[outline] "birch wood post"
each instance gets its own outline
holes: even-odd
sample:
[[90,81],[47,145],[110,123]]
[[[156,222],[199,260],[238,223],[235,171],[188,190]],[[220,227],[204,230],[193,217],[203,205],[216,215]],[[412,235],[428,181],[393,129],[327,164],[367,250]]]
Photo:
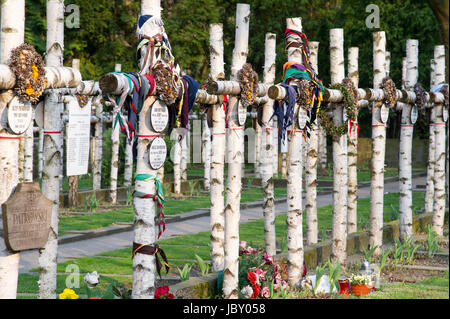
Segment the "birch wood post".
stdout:
[[385,60],[385,68],[386,76],[390,76],[390,69],[391,55],[390,51],[386,51]]
[[95,116],[99,119],[95,124],[94,152],[93,175],[93,187],[94,191],[101,189],[101,173],[102,161],[103,139],[103,106],[101,102],[98,102],[95,107]]
[[[283,179],[286,179],[287,177],[288,155],[288,144],[287,137],[286,134],[280,144],[281,164],[281,175]],[[278,167],[278,155],[277,158],[276,164]],[[278,141],[278,137],[276,137],[277,139]]]
[[208,126],[207,119],[207,115],[205,112],[202,117],[202,156],[204,167],[204,174],[203,178],[204,180],[203,184],[206,191],[210,191],[211,175],[211,131]]
[[[411,116],[412,104],[408,103],[404,103],[402,109],[400,136],[399,149],[399,199],[400,229],[400,238],[403,242],[413,235],[412,225],[412,152],[413,124],[411,121]],[[407,63],[405,89],[408,90],[413,90],[418,78],[418,41],[410,39],[406,41],[406,65]]]
[[[317,126],[318,130],[317,132],[318,146],[317,150],[318,162],[318,167],[319,171],[323,172],[327,172],[328,168],[327,163],[327,141],[326,130],[322,126],[319,119],[317,119]],[[318,56],[315,56],[311,51],[310,61],[312,65],[314,65],[315,70],[317,74],[319,74],[318,65]],[[318,51],[319,42],[310,42],[310,52],[317,44],[317,49],[314,50]]]
[[[25,14],[25,0],[7,0],[1,2],[0,49],[0,63],[4,64],[8,63],[11,50],[18,46],[24,42]],[[0,213],[1,211],[1,206],[9,197],[14,190],[18,182],[18,154],[19,140],[17,135],[11,134],[5,128],[0,125],[0,148],[1,152],[0,159]],[[20,254],[8,251],[3,240],[0,238],[0,299],[16,299]],[[13,96],[11,91],[4,91],[0,93],[0,116],[3,117],[3,113],[7,111],[7,105]]]
[[[68,203],[69,207],[77,207],[79,203],[78,202],[78,176],[74,175],[76,176],[68,176]],[[73,59],[72,62],[72,67],[78,70],[80,70],[80,60],[78,59]],[[65,125],[66,127],[66,132],[67,130],[67,124]]]
[[[305,181],[306,193],[306,203],[305,207],[306,215],[306,233],[307,245],[318,243],[318,231],[317,208],[317,171],[319,159],[318,157],[319,149],[318,151],[319,143],[319,128],[316,121],[310,125],[312,125],[310,133],[310,137],[307,146],[306,171]],[[319,42],[310,41],[309,45],[310,53],[310,60],[312,68],[317,72],[318,66],[318,52]]]
[[178,129],[174,129],[172,132],[172,138],[175,142],[173,148],[173,164],[174,186],[174,194],[179,195],[181,194],[181,161],[182,145],[181,147],[182,139],[182,135],[180,134]]
[[[347,227],[347,197],[348,193],[347,138],[346,133],[341,136],[333,136],[333,208],[331,258],[333,262],[339,261],[341,265],[345,265],[346,255]],[[341,83],[345,76],[344,57],[344,46],[343,29],[330,29],[330,62],[331,84],[336,84]],[[344,125],[343,116],[344,109],[342,104],[332,104],[333,120],[334,125],[339,126]]]
[[[436,120],[434,124],[435,136],[435,154],[434,191],[434,202],[433,229],[439,236],[443,236],[443,228],[447,195],[445,191],[445,172],[446,150],[446,123],[443,119],[443,105],[438,103],[435,107]],[[436,63],[435,70],[435,85],[445,83],[445,48],[442,44],[438,46],[435,46],[434,53],[434,59]]]
[[133,158],[132,149],[133,143],[128,143],[128,141],[125,145],[125,157],[124,178],[124,186],[129,188],[132,184],[133,168]]
[[[44,164],[42,182],[42,191],[45,196],[54,202],[52,210],[51,227],[48,240],[44,248],[39,250],[39,299],[55,299],[56,295],[58,232],[59,196],[60,187],[61,157],[62,142],[60,133],[63,128],[60,114],[62,106],[56,94],[50,94],[45,96],[44,113]],[[64,38],[64,1],[60,0],[47,0],[47,45],[46,66],[58,67],[63,65]]]
[[[224,269],[224,229],[225,225],[224,212],[224,173],[226,134],[225,123],[225,112],[221,103],[212,106],[212,133],[211,166],[210,204],[211,248],[211,270],[214,272],[219,271]],[[224,64],[223,28],[222,24],[211,24],[209,32],[210,34],[210,77],[214,80],[225,79]]]
[[[435,143],[434,124],[436,120],[436,111],[434,105],[430,109],[429,132],[429,146],[428,150],[427,173],[426,189],[425,198],[425,204],[424,208],[426,213],[432,213],[434,205],[434,179],[435,157]],[[435,60],[431,58],[430,64],[430,68],[431,72],[430,77],[430,90],[435,84]]]
[[181,141],[180,140],[181,146],[180,169],[181,180],[183,181],[187,181],[187,166],[189,147],[189,143],[188,142],[190,134],[189,135],[189,130],[186,130],[186,134],[183,134]]
[[44,136],[43,129],[41,128],[39,129],[38,146],[38,176],[39,180],[42,180],[43,164],[43,144]]
[[[272,141],[273,127],[273,121],[271,117],[273,113],[273,100],[269,99],[268,102],[261,106],[262,110],[261,145],[260,154],[264,154],[260,158],[261,164],[260,168],[261,182],[264,200],[263,208],[265,241],[265,247],[266,251],[270,256],[274,256],[276,252],[275,211],[274,202],[273,162],[273,145]],[[275,80],[276,38],[276,34],[272,33],[266,33],[265,38],[265,51],[264,74],[264,83],[268,86],[273,85]]]
[[[134,221],[133,242],[145,245],[153,245],[156,241],[155,212],[155,203],[152,198],[146,198],[134,197],[133,201],[134,211]],[[136,169],[136,176],[142,174],[147,174],[157,177],[157,171],[151,168],[148,158],[148,147],[155,137],[147,137],[158,134],[152,130],[149,114],[150,107],[156,98],[150,95],[145,101],[139,114],[138,131]],[[155,256],[137,253],[133,259],[133,280],[132,299],[153,299],[155,288],[155,275],[156,271]],[[159,0],[143,0],[141,3],[141,15],[147,15],[160,16],[161,8]],[[136,192],[140,192],[146,194],[156,194],[155,179],[149,179],[147,180],[136,180],[135,185]],[[141,55],[145,57],[146,46],[141,48]],[[141,58],[140,67],[148,62]],[[157,59],[154,55],[151,60],[156,63]]]
[[272,132],[273,150],[273,162],[272,160],[273,166],[273,172],[274,176],[278,177],[279,169],[279,157],[278,128],[278,122],[277,118],[273,118],[273,128]]
[[[287,189],[287,203],[288,209],[286,221],[287,228],[288,268],[288,282],[292,287],[299,282],[303,274],[303,264],[304,260],[302,222],[302,152],[301,154],[303,140],[302,131],[297,128],[297,121],[294,121],[290,129],[286,134],[290,134],[289,139]],[[291,61],[302,64],[301,48],[290,46],[287,51],[288,61]],[[288,28],[302,33],[302,19],[298,17],[296,18],[289,18],[285,21]],[[301,42],[300,36],[294,35],[289,35],[289,41],[294,41]],[[298,103],[294,108],[294,117],[298,112]]]
[[[112,204],[117,204],[117,180],[118,176],[119,156],[119,151],[120,129],[119,125],[114,128],[114,121],[112,124],[112,140],[111,159],[110,182],[110,188],[109,199]],[[115,72],[121,72],[121,64],[115,64]]]
[[[32,120],[29,126],[24,135],[24,174],[23,176],[24,182],[32,182],[33,180],[33,164],[34,142],[34,130],[33,132],[34,124],[33,126],[34,120],[33,120]],[[33,116],[34,114],[34,109],[33,111]],[[34,115],[33,118],[34,119]]]
[[262,131],[257,119],[255,121],[255,156],[254,171],[255,175],[257,178],[261,178],[260,168],[261,164],[261,139]]
[[[229,109],[230,118],[228,125],[228,180],[225,213],[225,244],[224,277],[223,286],[224,298],[229,299],[234,299],[238,298],[239,234],[240,209],[242,168],[244,155],[242,151],[241,147],[244,142],[244,127],[240,126],[237,119],[238,115],[238,100],[236,96],[232,96],[230,100]],[[236,21],[235,44],[233,52],[231,70],[231,80],[237,80],[237,73],[246,62],[248,51],[249,25],[250,13],[250,5],[238,3],[236,11]]]
[[[381,247],[382,243],[383,225],[384,182],[384,169],[385,155],[386,133],[386,126],[381,120],[380,113],[382,102],[374,102],[372,105],[372,154],[371,165],[372,171],[371,178],[370,201],[370,216],[369,239],[369,245]],[[385,55],[386,37],[384,31],[373,32],[373,67],[374,71],[373,80],[373,87],[376,89],[380,88],[382,80],[385,76]],[[376,248],[374,255],[378,256],[380,252],[380,248]]]
[[[358,140],[357,136],[358,132],[358,108],[356,111],[356,119],[352,126],[352,128],[348,135],[348,196],[347,219],[347,233],[350,234],[357,231],[357,209],[358,191],[357,174],[358,154],[357,150]],[[359,47],[351,47],[348,51],[348,76],[352,81],[355,87],[358,88],[359,82],[358,61],[359,51]]]
[[22,136],[19,140],[18,167],[18,173],[19,183],[22,183],[24,180],[24,136]]

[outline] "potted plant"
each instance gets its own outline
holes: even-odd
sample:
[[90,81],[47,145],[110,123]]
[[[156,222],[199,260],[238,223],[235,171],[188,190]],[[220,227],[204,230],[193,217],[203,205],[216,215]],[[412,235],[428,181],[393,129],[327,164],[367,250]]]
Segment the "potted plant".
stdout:
[[352,294],[357,295],[355,296],[360,296],[369,294],[371,289],[370,288],[368,284],[372,281],[371,280],[370,276],[366,275],[357,275],[351,274],[353,275],[349,278],[349,282],[351,289]]

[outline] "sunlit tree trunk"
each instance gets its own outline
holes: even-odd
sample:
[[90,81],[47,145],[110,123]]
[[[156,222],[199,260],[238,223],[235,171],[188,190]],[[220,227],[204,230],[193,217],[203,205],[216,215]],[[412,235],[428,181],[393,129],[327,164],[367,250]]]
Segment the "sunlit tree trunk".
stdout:
[[[317,201],[317,171],[319,159],[318,155],[319,141],[319,128],[316,121],[312,125],[309,141],[307,145],[306,172],[306,179],[305,183],[306,191],[306,203],[305,207],[306,215],[306,234],[307,244],[309,245],[317,243],[318,239]],[[313,68],[317,73],[318,65],[318,50],[319,42],[315,42],[311,41],[309,44],[310,52],[310,61]]]
[[[347,219],[348,172],[347,159],[347,134],[341,136],[333,135],[333,208],[331,258],[334,262],[339,261],[341,265],[345,265],[346,255]],[[331,84],[341,83],[345,76],[344,59],[344,46],[343,29],[330,29],[330,62]],[[339,126],[343,125],[343,114],[344,110],[342,104],[332,104],[333,121],[334,125]]]
[[[239,232],[240,210],[242,168],[244,157],[241,148],[244,142],[244,127],[240,126],[237,120],[238,112],[238,100],[236,96],[230,98],[230,117],[228,130],[229,131],[227,143],[228,153],[228,166],[227,193],[225,211],[225,257],[223,289],[225,299],[233,299],[238,298],[239,251]],[[231,80],[237,80],[237,73],[245,63],[248,52],[249,22],[250,14],[250,5],[238,3],[236,13],[236,28],[235,45],[233,53],[231,69]]]
[[[430,109],[429,132],[429,146],[428,150],[427,173],[427,177],[425,199],[425,213],[432,213],[434,205],[434,179],[435,157],[435,141],[434,126],[436,114],[434,105]],[[435,63],[434,59],[431,59],[430,64],[430,68],[431,72],[430,77],[430,90],[435,84]]]
[[[399,149],[399,203],[400,225],[400,237],[403,241],[412,236],[412,150],[413,124],[411,121],[411,115],[412,105],[408,103],[404,103],[402,109]],[[406,60],[407,66],[405,88],[412,91],[418,79],[418,41],[409,39],[406,43]]]
[[[369,244],[380,247],[382,246],[383,223],[384,185],[384,169],[385,155],[386,133],[386,126],[381,120],[380,113],[382,102],[374,102],[372,105],[372,152],[371,167],[372,171],[371,176],[370,203],[370,216],[369,239]],[[381,88],[382,79],[385,77],[385,57],[386,37],[384,31],[373,32],[373,68],[374,72],[373,79],[373,88]],[[378,256],[380,252],[380,248],[376,248],[374,255]]]
[[[0,64],[7,64],[8,62],[11,50],[23,43],[24,39],[25,17],[25,0],[7,0],[1,2],[0,55]],[[19,136],[9,133],[6,128],[0,126],[0,213],[1,211],[1,205],[7,200],[14,190],[18,182],[18,160]],[[3,239],[0,239],[0,299],[16,299],[20,256],[20,253],[14,253],[8,250],[5,245]],[[7,111],[7,105],[13,96],[11,90],[0,91],[0,117],[5,116]]]
[[[271,118],[273,112],[272,101],[270,100],[262,106],[262,118],[261,137],[260,154],[263,154],[260,158],[261,163],[260,170],[261,180],[264,199],[263,209],[264,219],[265,247],[267,252],[270,256],[274,256],[276,252],[275,214],[274,199],[273,166],[273,145],[272,140],[273,122]],[[269,86],[274,83],[275,78],[276,38],[276,34],[271,33],[267,33],[265,37],[265,52],[264,75],[264,83]]]
[[[443,235],[443,229],[445,212],[446,200],[448,195],[445,191],[445,184],[446,138],[446,124],[443,120],[442,113],[443,104],[436,104],[435,109],[436,119],[434,127],[435,133],[435,154],[434,191],[434,203],[433,228],[436,233],[441,236]],[[434,54],[434,58],[436,63],[435,74],[435,85],[445,83],[445,53],[444,46],[440,45],[435,47]]]

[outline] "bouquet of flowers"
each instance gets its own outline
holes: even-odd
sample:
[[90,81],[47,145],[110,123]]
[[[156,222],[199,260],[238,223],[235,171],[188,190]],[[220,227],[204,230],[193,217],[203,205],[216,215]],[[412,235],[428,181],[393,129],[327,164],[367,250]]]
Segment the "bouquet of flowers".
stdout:
[[247,245],[246,241],[242,241],[241,243],[239,271],[239,288],[243,298],[251,299],[264,298],[273,298],[276,291],[289,291],[289,287],[286,281],[287,275],[287,267],[282,267],[274,262],[271,256],[264,252],[255,249]]
[[349,283],[352,285],[368,285],[372,280],[370,276],[366,275],[355,275],[353,273],[349,279]]

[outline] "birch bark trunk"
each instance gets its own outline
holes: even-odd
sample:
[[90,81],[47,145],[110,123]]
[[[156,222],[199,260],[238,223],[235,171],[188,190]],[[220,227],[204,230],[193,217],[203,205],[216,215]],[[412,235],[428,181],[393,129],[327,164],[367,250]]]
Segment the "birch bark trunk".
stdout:
[[[318,157],[319,137],[319,129],[316,121],[312,125],[309,141],[307,145],[306,172],[306,179],[305,183],[306,189],[306,203],[305,207],[306,215],[306,219],[307,245],[318,243],[318,231],[317,208],[317,171],[319,159]],[[315,71],[318,69],[318,52],[319,42],[310,41],[309,45],[310,51],[310,61],[312,66]]]
[[273,173],[276,178],[278,178],[279,168],[279,154],[278,135],[278,120],[274,117],[273,122],[272,140],[273,142],[273,162],[272,160],[273,166]]
[[[0,55],[0,63],[4,64],[8,63],[11,50],[23,43],[24,39],[25,15],[25,0],[7,0],[1,2]],[[1,212],[1,206],[10,196],[18,183],[18,160],[19,136],[9,133],[6,128],[7,124],[0,121],[0,148],[1,152],[0,159],[0,214]],[[5,245],[3,240],[0,240],[0,299],[16,299],[20,257],[20,253],[14,253],[8,250]],[[7,109],[7,105],[12,98],[12,90],[0,91],[0,119],[4,118]]]
[[172,132],[174,141],[175,141],[173,148],[173,163],[174,185],[174,194],[179,195],[181,194],[181,159],[182,147],[181,145],[182,141],[182,137],[179,133],[177,129],[174,129]]
[[[357,174],[358,152],[357,148],[358,144],[358,111],[356,111],[356,119],[354,123],[352,123],[352,128],[348,135],[348,196],[347,229],[347,233],[350,234],[357,231],[357,211],[358,191]],[[357,47],[351,47],[348,51],[348,76],[352,81],[355,87],[358,88],[359,82],[358,62],[359,48]]]
[[[262,110],[261,145],[260,154],[264,154],[260,158],[261,164],[260,168],[261,182],[264,200],[263,209],[264,220],[265,246],[266,251],[270,256],[274,256],[276,252],[275,211],[274,202],[273,164],[272,162],[273,154],[272,134],[273,130],[273,122],[271,118],[273,111],[273,100],[270,100],[262,106]],[[276,34],[272,33],[266,33],[265,42],[264,83],[269,86],[273,84],[275,80],[276,38]]]
[[206,191],[210,191],[211,175],[211,132],[207,122],[207,116],[204,112],[202,119],[202,143],[203,145],[202,150],[202,154],[204,166],[204,180],[203,184]]
[[181,157],[180,162],[181,180],[183,181],[187,181],[187,167],[189,147],[189,130],[186,130],[186,134],[183,135],[181,142]]
[[132,184],[133,163],[132,144],[132,143],[126,143],[125,148],[125,157],[124,178],[124,186],[129,188]]
[[102,161],[103,139],[103,105],[99,101],[95,107],[95,114],[98,119],[98,121],[95,125],[94,153],[93,178],[93,190],[101,190],[101,173]]
[[[429,132],[429,147],[428,151],[427,172],[426,190],[425,197],[425,213],[432,213],[434,205],[434,182],[435,154],[435,141],[434,126],[436,114],[434,105],[430,109]],[[430,77],[430,90],[435,84],[435,60],[431,58],[430,64],[430,68],[431,72]]]
[[[152,198],[146,198],[134,197],[133,201],[134,211],[134,221],[133,242],[145,245],[153,245],[156,241],[155,212],[155,203]],[[154,96],[150,96],[144,103],[139,114],[136,168],[136,176],[142,174],[148,174],[155,177],[157,176],[157,170],[152,169],[149,162],[149,146],[155,137],[138,137],[141,136],[147,136],[156,135],[157,133],[152,131],[152,128],[148,114],[150,107],[156,99]],[[156,271],[155,256],[137,253],[133,257],[133,282],[132,299],[153,299],[155,288],[155,275]],[[141,15],[147,15],[160,16],[161,8],[159,0],[143,0],[141,3]],[[147,180],[136,180],[135,185],[136,192],[141,192],[145,194],[156,194],[155,179],[149,179]],[[154,55],[152,61],[158,61]],[[142,59],[141,64],[148,62]]]
[[[302,146],[303,140],[302,131],[297,126],[297,121],[294,121],[289,132],[289,139],[287,189],[287,201],[288,209],[286,221],[287,228],[288,268],[288,281],[291,286],[297,284],[302,277],[303,273],[304,252],[303,251],[303,237],[302,226],[303,222],[302,209],[302,171],[303,167],[302,162]],[[287,51],[288,61],[302,63],[302,57],[300,48],[294,47],[289,47]],[[286,20],[287,28],[302,32],[302,18],[289,18]],[[293,41],[302,42],[299,36],[290,36],[289,41]],[[298,112],[299,104],[296,104],[294,110],[295,116]]]
[[[333,136],[333,207],[332,230],[332,235],[331,258],[333,262],[339,261],[341,265],[345,265],[346,255],[347,221],[347,204],[348,186],[347,182],[348,178],[347,153],[347,134],[340,136]],[[341,83],[345,76],[344,59],[344,46],[343,29],[330,29],[330,62],[331,84]],[[332,107],[334,125],[339,126],[344,124],[343,120],[344,110],[342,104],[333,104]]]
[[[244,142],[244,127],[239,125],[238,116],[238,107],[239,101],[237,97],[233,96],[230,100],[229,110],[230,118],[228,125],[229,132],[227,141],[228,147],[228,178],[227,193],[225,211],[225,249],[223,290],[225,299],[234,299],[238,298],[239,252],[239,232],[240,210],[242,168],[244,155],[241,148]],[[232,58],[231,73],[231,80],[237,80],[237,73],[245,63],[248,52],[249,24],[250,14],[250,5],[238,3],[236,11],[236,22],[235,45]]]
[[22,183],[24,180],[24,140],[25,136],[22,136],[19,140],[18,167],[18,173],[19,183]]
[[[442,115],[443,107],[442,103],[435,106],[436,121],[434,126],[435,134],[435,161],[434,184],[434,202],[433,229],[439,236],[443,236],[443,228],[445,212],[446,200],[447,196],[445,190],[445,172],[446,150],[446,122],[444,122]],[[435,46],[434,57],[436,63],[435,72],[435,85],[445,83],[445,47],[441,45]]]
[[[382,102],[376,102],[372,104],[372,155],[371,164],[372,172],[371,176],[370,205],[370,217],[369,240],[369,245],[381,247],[382,243],[383,225],[384,184],[384,170],[385,154],[386,132],[386,125],[381,120],[380,113]],[[373,66],[374,70],[373,83],[373,88],[380,88],[382,80],[385,76],[385,55],[386,37],[384,31],[373,32]],[[376,248],[374,255],[378,256],[380,252],[380,248]]]
[[[399,148],[399,202],[400,224],[400,237],[403,242],[413,235],[412,228],[412,161],[411,157],[413,132],[413,124],[411,121],[412,104],[403,104]],[[406,43],[406,64],[407,62],[405,89],[409,90],[413,90],[418,78],[418,41],[409,39]]]
[[[210,203],[211,249],[211,268],[213,272],[224,270],[224,229],[225,225],[224,212],[224,174],[226,129],[225,128],[225,112],[222,104],[219,103],[212,106],[212,133],[211,166]],[[210,28],[210,75],[213,80],[225,79],[224,62],[223,28],[222,24],[211,24]]]
[[43,164],[43,144],[44,136],[43,129],[41,129],[39,130],[38,149],[38,174],[39,180],[42,180]]
[[[119,156],[119,151],[120,129],[119,125],[114,128],[114,124],[112,124],[112,142],[111,159],[110,182],[110,191],[109,198],[111,203],[116,205],[117,201],[117,180],[118,176]],[[121,64],[115,64],[115,72],[121,72]]]
[[257,178],[261,178],[261,172],[260,174],[261,166],[261,151],[260,153],[261,147],[261,136],[262,134],[261,127],[256,119],[255,121],[255,158],[254,169],[255,175]]
[[[39,250],[39,299],[55,299],[56,295],[58,232],[59,198],[60,184],[62,139],[61,133],[63,128],[61,117],[61,112],[63,105],[59,100],[57,94],[50,94],[45,97],[44,114],[44,135],[43,156],[44,164],[42,182],[42,191],[45,196],[54,202],[52,210],[51,225],[48,241],[44,247]],[[63,65],[64,40],[64,1],[60,0],[47,0],[47,45],[46,66],[59,67]]]

